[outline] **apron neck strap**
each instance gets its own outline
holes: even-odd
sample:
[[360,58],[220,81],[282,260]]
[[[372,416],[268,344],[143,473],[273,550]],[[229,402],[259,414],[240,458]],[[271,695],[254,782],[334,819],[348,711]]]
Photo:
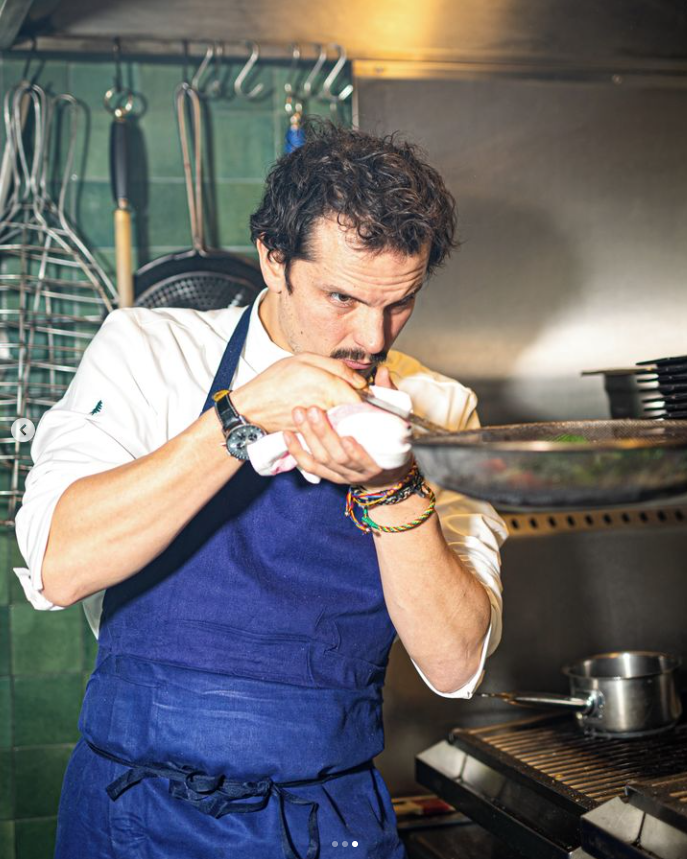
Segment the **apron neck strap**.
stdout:
[[219,391],[230,387],[237,368],[240,357],[247,338],[252,310],[254,301],[244,311],[228,342],[200,415],[203,415],[214,403],[212,396]]

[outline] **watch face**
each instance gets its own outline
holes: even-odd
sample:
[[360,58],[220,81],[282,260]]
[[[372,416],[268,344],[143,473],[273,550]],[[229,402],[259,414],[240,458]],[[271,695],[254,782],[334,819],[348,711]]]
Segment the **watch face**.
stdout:
[[232,430],[227,439],[226,444],[228,452],[237,459],[244,460],[248,460],[247,446],[261,438],[265,435],[265,431],[259,427],[249,424],[242,424]]

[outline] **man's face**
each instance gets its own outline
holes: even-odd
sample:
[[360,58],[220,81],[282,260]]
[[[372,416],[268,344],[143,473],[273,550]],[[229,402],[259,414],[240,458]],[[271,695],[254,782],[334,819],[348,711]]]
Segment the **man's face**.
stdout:
[[270,291],[260,308],[261,317],[272,340],[278,345],[294,353],[310,352],[325,356],[344,359],[349,366],[367,376],[384,358],[412,314],[415,296],[423,284],[429,255],[429,246],[418,255],[409,256],[385,250],[375,254],[362,247],[354,231],[344,229],[333,219],[323,219],[313,228],[312,261],[297,260],[291,263],[288,278],[292,291],[287,288],[285,266],[266,260],[266,248],[259,243],[263,275]]

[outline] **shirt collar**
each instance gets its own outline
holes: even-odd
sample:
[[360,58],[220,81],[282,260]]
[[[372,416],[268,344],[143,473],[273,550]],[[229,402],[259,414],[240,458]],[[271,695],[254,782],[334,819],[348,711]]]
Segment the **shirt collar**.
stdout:
[[291,357],[293,353],[283,349],[274,343],[270,338],[260,318],[258,310],[260,304],[268,293],[268,289],[266,287],[257,297],[251,310],[251,314],[248,334],[242,355],[243,359],[255,374],[261,373],[277,361],[287,357]]

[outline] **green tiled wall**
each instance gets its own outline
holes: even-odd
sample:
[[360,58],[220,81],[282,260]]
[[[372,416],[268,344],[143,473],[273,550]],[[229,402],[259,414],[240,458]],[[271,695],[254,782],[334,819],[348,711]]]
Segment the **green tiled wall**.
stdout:
[[93,638],[80,606],[60,612],[37,612],[25,601],[12,570],[12,566],[23,565],[13,531],[5,527],[0,533],[1,594],[0,617],[0,858],[52,857],[56,810],[64,769],[74,743],[78,737],[77,723],[83,689],[94,660]]
[[[27,603],[12,567],[24,565],[12,529],[0,529],[0,859],[51,859],[53,851],[56,812],[64,769],[78,732],[77,722],[84,686],[94,661],[95,643],[80,606],[57,612],[37,612]],[[212,243],[242,253],[255,252],[249,240],[248,217],[259,199],[266,170],[281,152],[287,120],[283,105],[288,66],[262,63],[254,79],[265,83],[265,95],[253,103],[233,97],[208,100],[205,130],[210,146],[205,175],[215,213],[206,230]],[[190,246],[180,150],[173,107],[173,91],[184,75],[180,62],[125,62],[124,78],[142,97],[146,112],[136,121],[137,152],[134,220],[135,266],[171,250]],[[112,62],[52,59],[43,64],[36,81],[51,93],[71,92],[87,107],[86,138],[77,161],[76,177],[71,187],[69,213],[109,273],[113,274],[113,237],[108,155],[110,118],[101,105],[104,93],[112,82]],[[0,82],[3,93],[24,75],[24,59],[0,60]],[[329,106],[313,100],[308,111],[330,116]],[[224,77],[230,85],[239,69],[225,64]],[[340,120],[350,123],[350,106],[345,104]]]

